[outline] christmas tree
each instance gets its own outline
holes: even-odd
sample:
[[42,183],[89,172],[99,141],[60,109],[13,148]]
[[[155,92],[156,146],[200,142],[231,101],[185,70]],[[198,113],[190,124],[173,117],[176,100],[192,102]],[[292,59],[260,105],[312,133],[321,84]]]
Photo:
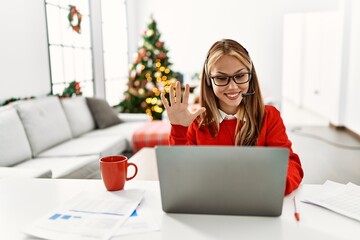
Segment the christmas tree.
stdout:
[[138,50],[134,57],[134,61],[129,71],[129,76],[128,89],[124,94],[124,100],[119,104],[122,109],[122,112],[133,113],[147,113],[150,117],[150,119],[161,119],[164,108],[159,95],[163,92],[168,99],[170,85],[176,81],[176,73],[169,68],[171,64],[168,57],[168,50],[164,47],[164,42],[159,39],[161,35],[157,28],[157,23],[151,16],[151,21],[148,26],[143,35],[143,40],[140,42]]

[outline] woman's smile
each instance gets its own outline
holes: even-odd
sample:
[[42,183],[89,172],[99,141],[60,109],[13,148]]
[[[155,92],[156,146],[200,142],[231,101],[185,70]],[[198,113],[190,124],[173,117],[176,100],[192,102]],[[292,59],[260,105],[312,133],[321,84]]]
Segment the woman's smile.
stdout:
[[236,92],[234,93],[224,93],[224,95],[225,95],[231,100],[235,100],[242,95],[241,94],[240,92]]

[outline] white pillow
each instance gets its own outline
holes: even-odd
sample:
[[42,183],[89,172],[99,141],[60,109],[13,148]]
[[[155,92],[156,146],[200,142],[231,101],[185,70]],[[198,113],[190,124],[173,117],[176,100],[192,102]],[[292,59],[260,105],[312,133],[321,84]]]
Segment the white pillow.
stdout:
[[33,154],[33,156],[37,156],[41,152],[60,143],[72,138],[71,131],[59,99],[55,96],[54,96],[37,99],[29,100],[18,102],[16,105],[19,115],[28,137]]
[[0,166],[10,166],[29,159],[31,158],[31,151],[29,143],[23,126],[17,113],[15,109],[9,106],[5,106],[0,108]]
[[85,98],[80,96],[80,97],[63,98],[61,101],[63,107],[68,121],[72,132],[72,137],[76,137],[83,134],[95,129],[95,123],[91,113],[86,102]]

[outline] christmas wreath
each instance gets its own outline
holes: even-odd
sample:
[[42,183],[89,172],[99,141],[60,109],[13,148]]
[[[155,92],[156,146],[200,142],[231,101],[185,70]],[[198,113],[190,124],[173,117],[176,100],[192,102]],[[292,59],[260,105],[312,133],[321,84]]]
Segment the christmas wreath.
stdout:
[[72,5],[69,5],[70,8],[68,16],[68,20],[71,27],[74,31],[80,34],[81,32],[81,28],[82,14],[78,11],[76,7]]

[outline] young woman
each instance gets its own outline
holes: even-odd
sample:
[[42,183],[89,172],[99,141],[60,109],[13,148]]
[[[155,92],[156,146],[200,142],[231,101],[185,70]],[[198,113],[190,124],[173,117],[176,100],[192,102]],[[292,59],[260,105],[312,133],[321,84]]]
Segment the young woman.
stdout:
[[303,177],[303,172],[299,157],[292,150],[290,142],[286,134],[286,130],[279,112],[274,106],[264,105],[254,65],[246,49],[236,41],[228,39],[224,39],[213,44],[207,55],[201,77],[200,103],[201,107],[193,112],[189,111],[188,105],[189,91],[189,85],[185,86],[184,96],[181,96],[181,87],[178,81],[175,86],[171,86],[169,104],[162,94],[161,98],[167,112],[171,124],[170,145],[221,145],[287,147],[290,151],[285,194],[289,194],[298,187]]

